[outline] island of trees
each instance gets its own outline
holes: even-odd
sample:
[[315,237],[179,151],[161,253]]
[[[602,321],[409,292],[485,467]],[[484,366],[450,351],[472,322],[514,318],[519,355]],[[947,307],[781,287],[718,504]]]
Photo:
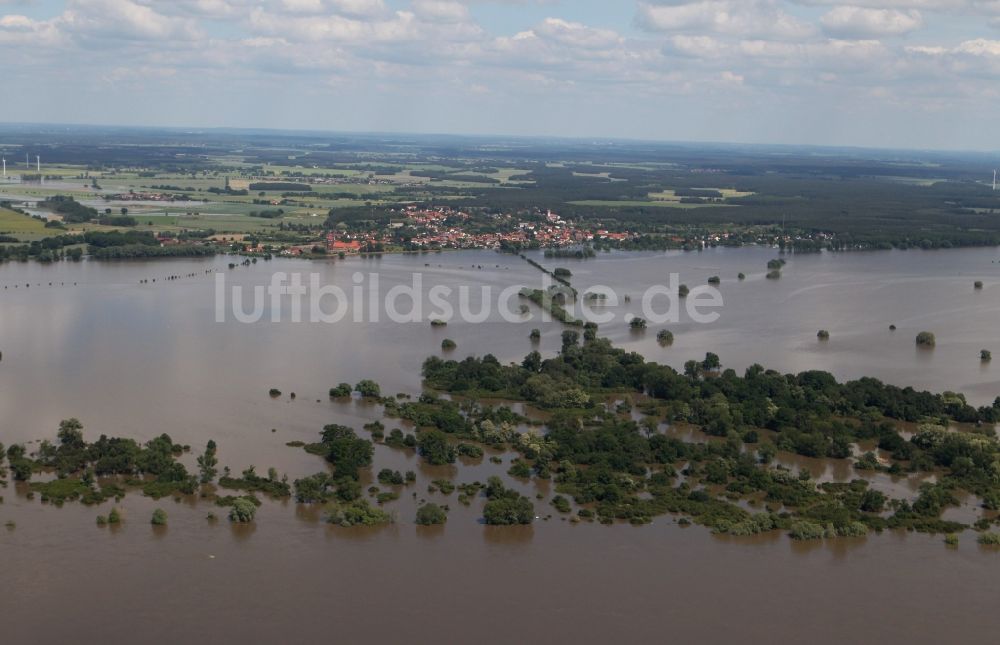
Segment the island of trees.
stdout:
[[[969,527],[942,516],[965,493],[973,494],[986,511],[1000,510],[1000,446],[993,428],[1000,419],[1000,398],[990,406],[972,407],[959,393],[936,394],[892,386],[871,378],[841,383],[823,371],[781,374],[754,364],[741,375],[724,367],[712,352],[678,371],[613,346],[608,340],[566,330],[560,354],[546,360],[535,350],[518,363],[504,365],[490,355],[455,361],[431,356],[422,366],[427,389],[418,399],[383,395],[377,383],[340,384],[329,392],[336,398],[357,394],[381,405],[385,418],[412,424],[412,434],[376,421],[364,426],[369,438],[345,425],[326,425],[315,444],[291,443],[326,461],[327,469],[291,480],[272,469],[260,476],[252,465],[238,475],[218,468],[218,447],[210,441],[197,459],[197,472],[190,473],[178,458],[191,450],[162,435],[141,445],[132,439],[101,437],[91,444],[84,440],[81,422],[71,419],[60,424],[55,443],[44,441],[32,455],[19,443],[0,451],[12,478],[24,482],[45,501],[60,504],[74,499],[90,505],[120,499],[133,489],[154,498],[198,494],[227,509],[232,522],[253,522],[262,496],[324,505],[329,522],[345,527],[378,525],[398,520],[390,506],[404,488],[415,485],[416,474],[382,469],[366,495],[361,486],[361,472],[373,467],[374,443],[416,453],[430,465],[458,464],[459,459],[483,460],[486,449],[516,452],[508,476],[554,480],[555,494],[548,504],[569,521],[647,523],[664,514],[699,524],[721,534],[748,535],[781,529],[796,540],[858,535],[894,528],[953,534]],[[427,490],[446,495],[457,489],[462,505],[481,500],[483,522],[496,525],[525,524],[536,520],[535,503],[494,476],[484,483],[457,484],[436,479]],[[820,459],[850,460],[856,473],[883,472],[887,476],[928,476],[914,499],[893,499],[859,476],[842,482],[816,482],[807,469],[792,469],[775,460],[780,451]],[[482,399],[520,401],[545,411],[544,432],[505,405],[480,405]],[[444,523],[448,508],[423,502],[414,521],[425,526]],[[988,540],[997,515],[986,512],[973,526]],[[31,481],[38,472],[53,472],[55,480]]]

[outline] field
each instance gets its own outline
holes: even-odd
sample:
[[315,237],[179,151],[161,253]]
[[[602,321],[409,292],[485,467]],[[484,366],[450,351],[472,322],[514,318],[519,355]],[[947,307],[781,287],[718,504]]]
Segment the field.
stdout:
[[[523,216],[550,210],[569,220],[679,236],[725,231],[768,230],[796,237],[844,240],[847,245],[866,247],[967,245],[1000,242],[1000,195],[987,183],[1000,159],[978,154],[678,144],[627,141],[599,142],[418,136],[205,132],[194,134],[173,131],[130,133],[93,131],[65,134],[5,130],[4,148],[13,159],[31,146],[43,148],[45,184],[0,183],[0,198],[18,202],[66,194],[100,211],[125,209],[151,231],[173,231],[210,228],[217,231],[270,233],[278,229],[321,230],[325,222],[353,227],[387,226],[403,206],[443,204],[478,213],[514,213]],[[224,192],[227,178],[264,177],[268,182],[309,183],[311,192],[279,191]],[[131,192],[182,195],[195,202],[159,202],[145,205],[107,196]],[[22,222],[24,239],[41,234],[38,223]],[[249,217],[253,212],[282,210],[280,218]]]
[[38,220],[4,208],[0,208],[0,235],[12,235],[19,238],[28,239],[34,239],[44,234],[46,231],[44,223]]

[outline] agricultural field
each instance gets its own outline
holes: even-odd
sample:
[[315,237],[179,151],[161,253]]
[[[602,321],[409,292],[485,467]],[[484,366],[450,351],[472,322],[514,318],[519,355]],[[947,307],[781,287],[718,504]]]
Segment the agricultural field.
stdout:
[[21,240],[28,241],[43,236],[46,232],[44,223],[39,220],[5,208],[0,207],[0,235],[7,235],[16,237]]
[[[0,184],[0,198],[34,213],[34,202],[65,194],[101,212],[127,210],[139,225],[155,231],[206,229],[231,232],[318,231],[329,225],[384,229],[404,207],[440,204],[472,212],[522,216],[552,211],[568,221],[643,233],[681,236],[768,229],[800,239],[843,240],[843,245],[863,247],[967,245],[1000,240],[1000,193],[991,190],[993,161],[974,154],[827,150],[815,148],[702,146],[620,141],[613,143],[465,137],[210,132],[197,135],[177,132],[147,133],[126,143],[115,144],[115,134],[95,131],[64,143],[58,133],[10,133],[3,146],[10,160],[42,148],[44,183],[17,183],[25,169],[14,169],[12,182]],[[226,190],[227,178],[244,182],[253,181],[286,186],[284,190]],[[131,192],[166,195],[180,201],[139,202],[111,197]],[[297,191],[291,184],[307,184],[311,191]]]

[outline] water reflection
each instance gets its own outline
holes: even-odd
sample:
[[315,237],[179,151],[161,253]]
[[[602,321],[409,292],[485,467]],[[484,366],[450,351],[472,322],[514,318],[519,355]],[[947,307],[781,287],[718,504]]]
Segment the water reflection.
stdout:
[[531,543],[534,537],[535,533],[534,527],[530,525],[526,526],[493,526],[483,525],[482,530],[482,535],[485,542],[490,545],[507,547],[508,546],[519,546]]

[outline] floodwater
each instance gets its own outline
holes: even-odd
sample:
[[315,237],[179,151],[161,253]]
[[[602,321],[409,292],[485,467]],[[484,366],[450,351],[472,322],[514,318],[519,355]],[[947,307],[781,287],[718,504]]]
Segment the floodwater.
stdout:
[[[94,518],[111,507],[45,506],[13,484],[0,492],[0,552],[5,586],[0,598],[5,640],[31,643],[84,638],[111,642],[162,642],[443,641],[664,640],[715,642],[805,639],[820,643],[853,640],[993,642],[1000,623],[991,607],[1000,553],[982,548],[966,533],[957,549],[946,548],[940,537],[897,533],[800,545],[777,533],[752,539],[719,538],[665,516],[644,527],[569,524],[551,508],[548,482],[512,482],[535,500],[539,521],[524,529],[480,525],[481,498],[464,507],[457,496],[426,492],[435,478],[471,482],[506,472],[511,457],[430,468],[411,452],[377,446],[374,467],[416,471],[418,484],[398,488],[397,524],[376,530],[330,528],[316,509],[266,501],[252,526],[231,527],[220,510],[194,499],[152,501],[132,493],[123,501],[124,525],[98,529]],[[494,306],[485,323],[394,323],[382,312],[377,322],[293,323],[288,300],[263,308],[270,323],[216,322],[215,272],[224,273],[228,286],[266,286],[274,271],[314,273],[350,294],[358,272],[366,291],[377,272],[382,295],[421,272],[424,286],[470,287],[471,311],[481,311],[481,286],[540,285],[541,273],[517,258],[483,251],[312,263],[284,259],[228,270],[229,258],[128,263],[7,264],[0,267],[0,439],[5,444],[54,437],[59,419],[79,417],[90,440],[102,433],[148,439],[164,431],[198,453],[208,439],[218,441],[221,466],[275,468],[292,479],[323,470],[322,460],[284,443],[315,440],[324,423],[345,423],[357,428],[380,415],[377,407],[357,401],[331,403],[325,392],[340,381],[377,380],[386,394],[420,392],[419,364],[449,337],[458,343],[454,357],[491,352],[503,361],[518,360],[533,347],[527,333],[538,326],[544,355],[557,352],[562,328],[558,323],[504,322]],[[601,333],[656,360],[677,366],[714,350],[726,366],[741,369],[754,362],[785,371],[827,369],[842,379],[870,375],[903,385],[963,391],[976,405],[991,402],[1000,390],[994,367],[980,364],[978,351],[999,342],[995,322],[1000,303],[1000,270],[995,249],[789,256],[780,281],[763,279],[771,249],[717,249],[700,253],[614,254],[587,261],[540,260],[549,267],[569,266],[580,292],[599,283],[633,295]],[[719,274],[725,305],[716,324],[669,323],[635,335],[626,325],[647,286],[665,282],[672,271],[691,287]],[[442,528],[415,527],[413,512],[422,498],[451,505],[450,521]],[[840,465],[779,457],[827,479],[854,476]],[[923,329],[936,332],[938,345],[932,352],[917,352],[912,339]],[[874,484],[903,497],[919,482],[887,479]],[[156,506],[168,511],[169,526],[155,531],[148,518]],[[661,326],[675,331],[675,345],[661,349],[654,337]],[[820,327],[832,332],[826,344],[815,339]]]

